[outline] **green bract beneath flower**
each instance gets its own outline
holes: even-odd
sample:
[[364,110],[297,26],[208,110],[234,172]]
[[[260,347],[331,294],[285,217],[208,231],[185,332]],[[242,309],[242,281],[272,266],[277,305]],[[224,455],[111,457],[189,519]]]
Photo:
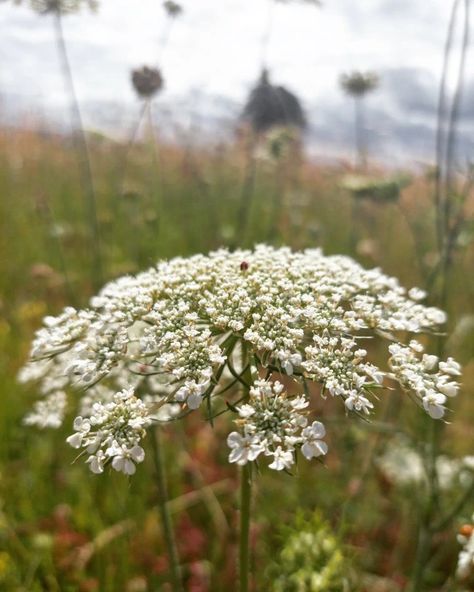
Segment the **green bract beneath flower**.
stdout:
[[[272,456],[271,467],[279,470],[291,466],[297,448],[308,458],[325,453],[322,425],[306,419],[307,395],[288,396],[272,375],[287,375],[300,385],[299,393],[307,392],[305,381],[321,384],[321,393],[342,399],[347,412],[369,415],[386,377],[412,393],[422,409],[435,418],[444,416],[446,399],[458,392],[459,365],[453,360],[442,361],[423,352],[418,342],[402,343],[406,333],[417,334],[435,329],[446,320],[443,311],[419,303],[424,295],[419,289],[404,290],[396,279],[385,275],[378,269],[366,270],[346,256],[324,256],[320,250],[294,251],[259,245],[254,251],[218,251],[205,255],[159,262],[157,266],[134,277],[126,276],[106,285],[85,310],[66,308],[60,316],[46,318],[32,345],[30,361],[20,373],[21,381],[37,383],[42,398],[26,421],[42,426],[59,425],[66,407],[65,394],[73,388],[82,392],[78,408],[82,421],[91,423],[97,406],[117,405],[116,393],[130,393],[120,405],[140,404],[140,417],[147,419],[138,432],[154,421],[167,421],[206,402],[210,411],[224,390],[231,396],[233,386],[243,382],[253,389],[240,407],[228,407],[239,412],[243,431],[230,436],[231,461],[239,462],[252,461],[261,453]],[[138,438],[120,450],[115,446],[98,449],[106,456],[90,460],[91,468],[99,470],[108,458],[115,469],[130,473],[143,456]],[[365,346],[369,337],[390,342],[390,358],[383,368],[371,358]],[[282,415],[270,418],[278,405]],[[79,435],[73,434],[71,443],[76,445]],[[258,399],[256,392],[268,393]]]

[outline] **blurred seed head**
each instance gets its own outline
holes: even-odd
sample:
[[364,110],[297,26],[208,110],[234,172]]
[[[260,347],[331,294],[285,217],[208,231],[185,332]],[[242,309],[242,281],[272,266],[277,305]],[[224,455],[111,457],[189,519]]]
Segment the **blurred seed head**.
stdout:
[[132,83],[135,90],[139,97],[147,99],[152,97],[158,93],[163,87],[164,81],[161,73],[159,69],[146,66],[134,70],[132,70],[131,77]]
[[[96,10],[98,6],[98,0],[29,0],[28,3],[33,10],[38,13],[43,15],[55,13],[62,14],[70,14],[78,11],[84,7],[88,8],[91,10]],[[16,0],[16,4],[23,4],[22,0]]]
[[302,4],[311,4],[318,7],[322,6],[322,2],[318,0],[276,0],[277,3],[288,4],[295,2],[295,3],[298,2]]
[[251,92],[243,111],[242,120],[248,122],[255,131],[259,133],[267,131],[274,127],[288,126],[303,129],[306,127],[306,119],[300,102],[297,96],[282,86],[276,86],[270,83],[268,70],[263,69],[262,73],[258,82]]
[[345,73],[340,76],[340,85],[345,92],[351,96],[356,97],[360,97],[376,89],[379,85],[379,76],[374,72],[369,71],[365,72],[358,71],[354,71],[349,73]]
[[172,0],[166,0],[163,2],[163,6],[169,17],[174,18],[178,17],[183,11],[183,9],[181,5],[176,2]]

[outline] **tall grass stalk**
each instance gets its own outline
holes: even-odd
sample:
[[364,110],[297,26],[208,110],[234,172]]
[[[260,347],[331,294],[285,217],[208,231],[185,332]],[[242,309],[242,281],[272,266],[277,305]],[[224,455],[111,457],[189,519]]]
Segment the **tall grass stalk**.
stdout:
[[[449,110],[446,90],[454,38],[455,27],[461,0],[454,0],[452,7],[445,44],[438,102],[438,114],[436,140],[436,169],[434,199],[438,253],[438,261],[428,281],[429,287],[434,285],[438,287],[435,300],[437,306],[446,309],[449,297],[449,278],[452,265],[452,258],[458,236],[465,220],[464,206],[471,190],[470,173],[455,212],[453,207],[456,195],[453,178],[454,174],[457,128],[465,79],[466,59],[469,42],[469,29],[470,23],[469,0],[464,0],[463,30],[460,51],[456,86]],[[440,502],[438,476],[436,466],[436,462],[440,447],[440,439],[444,430],[442,424],[430,424],[431,435],[425,460],[428,488],[428,499],[421,517],[410,592],[421,592],[425,587],[426,572],[431,560],[431,547],[434,534],[445,528],[456,515],[451,512],[439,519]],[[437,355],[442,356],[445,348],[445,337],[441,335],[438,339]],[[459,513],[467,500],[463,496],[455,507]]]
[[439,89],[437,113],[436,144],[435,190],[434,195],[436,218],[436,232],[438,248],[441,252],[443,245],[442,235],[444,226],[442,216],[443,212],[442,203],[442,184],[444,177],[444,168],[443,164],[444,158],[446,129],[445,131],[446,111],[446,86],[453,41],[457,12],[461,0],[454,0],[451,11],[450,17],[444,49],[440,84]]
[[446,143],[446,173],[444,197],[444,219],[445,227],[444,232],[449,238],[450,226],[450,221],[453,186],[453,177],[455,161],[455,153],[457,133],[457,126],[459,118],[462,96],[464,88],[467,51],[469,44],[469,33],[470,25],[469,4],[470,0],[464,0],[464,12],[463,29],[458,70],[457,82],[451,106]]
[[82,183],[87,203],[87,209],[88,223],[91,234],[92,248],[92,280],[97,289],[103,282],[103,268],[99,225],[97,214],[97,203],[90,158],[79,102],[76,94],[72,72],[67,50],[62,22],[61,8],[59,7],[52,12],[55,30],[56,40],[65,82],[69,96],[70,110],[73,128],[73,134],[79,161],[79,165]]

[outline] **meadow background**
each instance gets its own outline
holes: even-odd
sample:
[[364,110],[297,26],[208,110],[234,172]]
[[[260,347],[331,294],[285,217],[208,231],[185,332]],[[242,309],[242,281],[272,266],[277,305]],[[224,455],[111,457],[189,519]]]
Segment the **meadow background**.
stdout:
[[[60,430],[36,430],[21,424],[36,395],[16,381],[17,372],[27,357],[30,340],[46,314],[58,314],[64,305],[84,306],[104,281],[151,266],[160,259],[224,248],[248,247],[261,242],[299,249],[321,247],[326,254],[346,253],[368,267],[379,266],[407,286],[431,287],[431,302],[443,302],[448,312],[447,339],[434,336],[431,342],[464,363],[463,388],[440,435],[436,458],[460,459],[473,453],[474,389],[474,231],[470,155],[464,151],[453,166],[447,198],[464,209],[443,281],[436,276],[440,255],[436,240],[436,163],[409,163],[397,169],[369,154],[368,166],[354,164],[349,143],[339,158],[320,160],[308,157],[300,140],[281,132],[255,134],[235,121],[235,133],[226,138],[196,140],[191,134],[170,139],[160,129],[161,116],[144,120],[137,136],[116,138],[98,129],[68,132],[41,118],[31,116],[2,125],[0,140],[0,590],[16,592],[56,591],[105,592],[168,590],[167,562],[156,505],[157,492],[153,467],[149,455],[132,480],[118,474],[92,475],[65,443],[72,418]],[[279,575],[286,570],[311,570],[330,561],[335,573],[333,588],[284,587],[280,590],[352,590],[386,592],[409,590],[421,523],[425,520],[430,488],[424,476],[402,482],[379,461],[387,451],[401,448],[400,473],[413,461],[401,444],[402,440],[424,460],[430,430],[423,413],[393,391],[372,424],[346,419],[343,412],[327,400],[320,417],[331,429],[326,467],[300,466],[296,477],[262,471],[256,490],[252,544],[255,591],[275,590]],[[201,417],[194,417],[184,426],[172,425],[164,430],[165,453],[170,473],[170,500],[188,591],[199,592],[234,590],[237,546],[236,472],[228,463],[220,425],[213,429]],[[472,481],[460,480],[457,473],[449,478],[429,519],[449,519],[429,536],[429,560],[419,590],[463,592],[474,589],[472,581],[454,578],[459,549],[456,532],[471,519],[474,504]],[[304,531],[323,534],[327,545],[289,552],[291,538]],[[87,144],[96,212],[91,214],[90,179],[85,168],[83,138]],[[143,103],[151,110],[160,100],[160,95]],[[465,503],[450,516],[459,499]]]

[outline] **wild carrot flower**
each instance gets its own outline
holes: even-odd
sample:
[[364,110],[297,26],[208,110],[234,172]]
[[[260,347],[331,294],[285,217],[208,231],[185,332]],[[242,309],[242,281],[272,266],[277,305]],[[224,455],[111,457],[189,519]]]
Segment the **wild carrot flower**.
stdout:
[[67,438],[67,442],[74,448],[84,447],[90,455],[86,462],[90,464],[91,470],[95,473],[101,473],[106,463],[111,461],[113,468],[130,475],[135,472],[135,464],[144,461],[144,450],[138,445],[144,435],[144,430],[151,422],[146,405],[139,399],[134,396],[133,389],[128,389],[114,395],[112,401],[105,404],[98,402],[93,405],[90,416],[85,419],[79,415],[74,422],[75,433]]
[[324,426],[319,422],[315,421],[309,427],[306,415],[309,402],[305,396],[289,397],[284,390],[284,386],[277,381],[273,382],[258,379],[250,389],[248,402],[237,408],[240,418],[235,422],[241,427],[243,435],[233,431],[228,438],[228,444],[231,449],[228,461],[243,465],[250,461],[256,460],[261,453],[272,458],[272,463],[268,466],[276,470],[290,469],[294,462],[294,451],[299,447],[307,459],[326,454],[328,446],[319,439],[325,436]]
[[[100,473],[107,464],[130,475],[144,456],[140,443],[149,424],[173,420],[204,405],[207,414],[224,405],[223,396],[230,397],[227,411],[236,413],[236,430],[229,435],[230,461],[241,465],[267,456],[271,469],[290,469],[299,452],[308,459],[326,454],[324,425],[310,415],[307,381],[320,384],[322,396],[339,397],[347,413],[370,416],[387,381],[395,382],[411,394],[421,409],[437,420],[445,415],[448,398],[457,394],[460,366],[450,358],[444,361],[426,353],[418,341],[403,342],[405,334],[415,335],[438,328],[446,319],[443,311],[419,303],[424,295],[418,288],[407,292],[396,279],[385,275],[378,269],[367,270],[345,256],[325,256],[317,249],[302,252],[259,246],[253,251],[219,251],[161,262],[141,275],[123,277],[106,285],[84,311],[68,307],[57,317],[47,317],[32,344],[30,361],[20,374],[21,381],[36,383],[41,399],[26,420],[42,427],[59,424],[67,408],[73,406],[72,392],[80,393],[76,407],[80,415],[69,443],[88,452],[90,469]],[[387,365],[381,368],[371,357],[370,339],[389,343]],[[246,384],[244,397],[232,404],[231,388],[242,382]]]
[[[389,481],[401,487],[410,486],[416,486],[421,495],[427,485],[427,474],[422,454],[404,437],[398,436],[388,441],[385,451],[375,461],[377,466]],[[437,482],[440,489],[444,491],[457,491],[461,489],[467,490],[472,484],[474,480],[474,456],[452,457],[441,454],[436,457],[436,461],[433,468],[436,473]]]

